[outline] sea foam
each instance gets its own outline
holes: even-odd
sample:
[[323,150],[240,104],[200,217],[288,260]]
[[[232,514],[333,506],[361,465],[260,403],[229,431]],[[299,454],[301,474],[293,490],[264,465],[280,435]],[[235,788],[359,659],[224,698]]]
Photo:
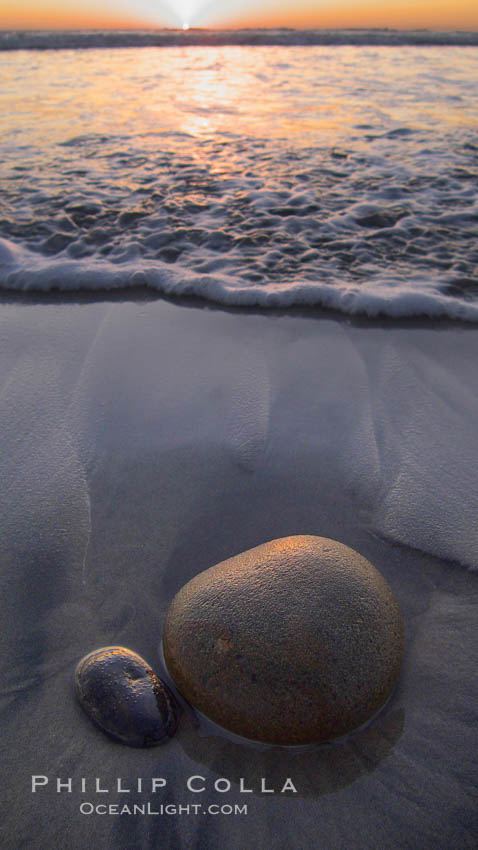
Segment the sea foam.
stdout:
[[478,302],[467,303],[460,299],[444,295],[433,282],[417,278],[405,282],[385,277],[358,286],[341,282],[325,283],[299,280],[286,284],[240,284],[233,276],[201,275],[186,271],[173,270],[167,263],[144,263],[139,267],[136,261],[124,261],[119,268],[109,261],[50,259],[39,257],[25,250],[10,249],[4,241],[0,246],[0,255],[9,257],[0,272],[0,284],[4,289],[28,292],[94,292],[147,287],[171,297],[196,296],[206,300],[227,306],[282,308],[297,306],[322,307],[353,315],[380,316],[398,318],[417,316],[436,318],[442,317],[473,322],[478,321]]
[[55,53],[42,53],[4,54],[0,79],[9,79],[0,98],[3,191],[0,214],[0,287],[13,291],[98,291],[146,287],[169,296],[197,296],[220,304],[268,308],[319,306],[353,314],[398,317],[418,315],[476,321],[478,317],[478,175],[474,115],[478,110],[478,91],[469,83],[478,72],[478,54],[473,47],[325,47],[255,46],[249,47],[193,47],[180,51],[106,49],[95,53],[79,50]]

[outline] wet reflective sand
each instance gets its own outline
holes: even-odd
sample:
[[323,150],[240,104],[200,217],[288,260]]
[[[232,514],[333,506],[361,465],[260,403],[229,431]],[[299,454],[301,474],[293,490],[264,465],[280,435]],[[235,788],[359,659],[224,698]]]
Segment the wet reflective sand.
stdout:
[[[4,847],[69,846],[201,848],[356,848],[373,847],[472,848],[476,814],[470,793],[474,777],[476,643],[474,637],[476,575],[459,565],[476,559],[475,494],[467,479],[476,434],[474,408],[476,333],[451,325],[425,328],[417,324],[362,326],[335,318],[231,313],[158,301],[37,304],[27,301],[1,304],[2,479],[1,608],[4,835]],[[157,655],[159,623],[173,594],[198,571],[261,542],[293,533],[312,533],[342,540],[376,564],[394,590],[406,618],[407,642],[404,667],[397,691],[374,724],[346,741],[303,753],[252,750],[221,738],[201,736],[186,715],[176,738],[158,750],[142,751],[115,744],[94,728],[75,701],[72,678],[77,660],[96,647],[119,643],[130,647],[152,662]],[[81,802],[123,804],[125,798],[138,804],[248,804],[248,815],[81,815]],[[126,788],[137,789],[137,777],[166,779],[158,793],[114,790],[119,776]],[[208,791],[193,793],[186,788],[190,776],[201,776]],[[49,783],[31,794],[31,775],[49,776]],[[72,792],[56,793],[55,778],[72,779]],[[216,792],[213,782],[222,777],[231,781],[231,791]],[[289,776],[298,792],[279,792]],[[93,790],[96,776],[109,794]],[[261,793],[261,778],[276,792]],[[447,551],[454,563],[436,556]]]

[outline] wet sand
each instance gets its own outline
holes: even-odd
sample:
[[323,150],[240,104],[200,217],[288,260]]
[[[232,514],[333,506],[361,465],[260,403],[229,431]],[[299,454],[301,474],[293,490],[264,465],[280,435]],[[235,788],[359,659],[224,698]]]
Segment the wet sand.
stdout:
[[[1,539],[3,798],[2,848],[183,848],[322,848],[472,848],[478,819],[471,794],[476,775],[476,569],[478,565],[476,460],[478,411],[475,370],[478,341],[477,330],[455,324],[362,322],[321,315],[241,313],[156,300],[57,300],[52,295],[42,304],[27,297],[0,304],[1,479],[3,529]],[[198,571],[259,543],[290,534],[314,534],[334,538],[358,550],[378,567],[394,590],[405,617],[408,638],[400,685],[382,714],[366,729],[343,742],[305,751],[252,749],[219,737],[201,735],[187,714],[174,741],[152,750],[136,750],[111,741],[93,726],[74,699],[73,674],[78,659],[98,646],[124,644],[159,668],[158,647],[164,613],[174,593]],[[200,814],[127,815],[81,814],[80,804],[125,804],[202,805]],[[247,805],[247,816],[207,813],[210,805]],[[189,776],[202,776],[206,791],[194,794],[186,788]],[[49,776],[49,783],[31,794],[31,775]],[[221,794],[212,787],[219,776],[229,779],[232,790]],[[72,791],[56,792],[56,778],[72,779]],[[116,793],[115,782],[133,790],[142,776],[143,792]],[[150,777],[165,778],[166,786],[152,795]],[[278,793],[289,776],[298,792]],[[261,777],[276,793],[261,793]],[[109,793],[94,791],[95,777]]]

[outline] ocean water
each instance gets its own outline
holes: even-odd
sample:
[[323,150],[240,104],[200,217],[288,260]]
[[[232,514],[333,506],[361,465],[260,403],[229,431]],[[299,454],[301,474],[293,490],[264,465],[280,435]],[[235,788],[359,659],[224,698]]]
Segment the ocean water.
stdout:
[[[50,50],[11,49],[0,52],[0,286],[5,290],[100,290],[144,286],[172,296],[196,295],[221,304],[270,307],[317,305],[372,316],[441,316],[478,321],[478,48],[466,46],[409,43],[392,46],[357,44],[69,48]],[[61,37],[42,35],[44,46],[64,46]]]

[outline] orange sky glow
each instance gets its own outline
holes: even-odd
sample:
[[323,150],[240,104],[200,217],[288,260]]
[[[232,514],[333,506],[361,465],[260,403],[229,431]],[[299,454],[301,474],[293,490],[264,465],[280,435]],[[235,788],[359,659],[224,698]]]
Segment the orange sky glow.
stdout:
[[193,26],[208,27],[273,27],[282,26],[304,28],[369,27],[457,29],[478,30],[478,5],[475,0],[418,0],[415,4],[409,0],[393,0],[386,4],[381,0],[335,0],[334,4],[321,0],[203,0],[100,0],[86,0],[80,4],[75,0],[49,0],[42,2],[35,0],[0,0],[0,29],[98,28],[119,29]]

